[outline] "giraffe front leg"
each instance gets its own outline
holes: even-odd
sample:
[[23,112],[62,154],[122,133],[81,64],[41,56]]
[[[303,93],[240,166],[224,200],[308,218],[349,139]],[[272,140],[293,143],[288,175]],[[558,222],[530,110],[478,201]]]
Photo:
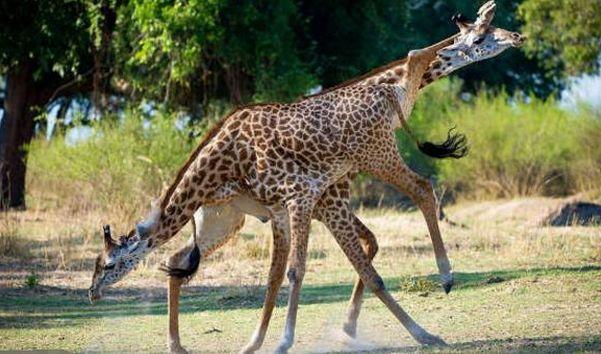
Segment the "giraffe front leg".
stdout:
[[168,304],[169,326],[169,349],[171,353],[187,353],[187,351],[181,346],[179,332],[179,303],[180,289],[185,279],[173,276],[170,276],[168,282]]
[[288,217],[285,212],[274,217],[272,222],[273,242],[271,258],[271,264],[269,274],[266,297],[265,298],[260,322],[249,343],[242,349],[241,353],[253,353],[260,348],[263,343],[273,310],[277,300],[277,295],[283,281],[290,247]]
[[300,292],[305,272],[309,231],[314,201],[300,200],[292,200],[287,203],[287,207],[290,223],[291,245],[291,250],[289,262],[289,269],[287,274],[290,284],[288,303],[288,309],[284,334],[275,352],[278,353],[286,353],[293,343],[299,302]]
[[392,141],[382,149],[388,149],[390,153],[380,153],[381,158],[376,157],[367,164],[366,169],[376,177],[395,186],[400,191],[408,196],[418,207],[421,211],[425,219],[429,232],[433,246],[442,286],[445,292],[449,293],[454,283],[453,275],[451,271],[451,267],[441,235],[438,223],[438,219],[437,204],[433,189],[430,183],[427,179],[423,178],[409,168],[401,159],[396,152],[396,146]]
[[178,320],[180,287],[192,278],[197,271],[201,258],[207,257],[211,252],[218,248],[236,235],[237,231],[244,225],[245,215],[230,203],[218,205],[201,207],[194,213],[193,224],[193,234],[186,245],[171,256],[161,269],[169,275],[169,348],[172,353],[187,353],[180,343]]

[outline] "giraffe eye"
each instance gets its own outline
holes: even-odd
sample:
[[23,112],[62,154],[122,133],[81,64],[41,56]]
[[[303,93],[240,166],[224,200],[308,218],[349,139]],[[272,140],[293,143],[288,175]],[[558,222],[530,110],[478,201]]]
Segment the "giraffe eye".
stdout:
[[110,270],[116,267],[114,266],[116,265],[114,262],[113,264],[107,265],[104,266],[104,270]]

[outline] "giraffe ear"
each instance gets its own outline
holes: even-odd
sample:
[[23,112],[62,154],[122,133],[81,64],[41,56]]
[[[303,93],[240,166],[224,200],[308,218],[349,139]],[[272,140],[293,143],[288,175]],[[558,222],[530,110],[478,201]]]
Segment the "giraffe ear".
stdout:
[[114,244],[111,234],[110,226],[108,225],[104,225],[103,228],[103,235],[104,245],[106,249],[107,249],[111,248]]
[[455,23],[461,31],[463,31],[469,28],[469,25],[467,20],[461,13],[457,13],[452,16],[451,21]]

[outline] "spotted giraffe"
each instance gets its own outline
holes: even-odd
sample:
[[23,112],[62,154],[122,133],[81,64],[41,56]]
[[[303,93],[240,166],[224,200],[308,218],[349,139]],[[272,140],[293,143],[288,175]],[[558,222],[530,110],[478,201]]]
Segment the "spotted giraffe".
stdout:
[[[246,214],[254,216],[265,222],[269,220],[269,214],[265,208],[245,195],[234,198],[231,202],[212,206],[203,206],[194,214],[193,233],[186,245],[174,253],[162,267],[170,276],[168,281],[169,325],[169,347],[174,352],[185,352],[180,343],[178,316],[180,287],[194,276],[201,260],[207,257],[213,252],[234,237],[244,224]],[[324,220],[325,212],[335,206],[337,211],[345,210],[352,216],[355,233],[359,236],[363,249],[370,259],[374,258],[378,250],[377,240],[368,228],[354,215],[349,206],[350,184],[356,173],[350,173],[328,189],[322,196],[315,208],[313,219]],[[358,79],[351,80],[327,91],[343,86],[375,84],[393,84],[404,85],[406,59],[402,59],[379,68]],[[353,289],[346,320],[343,327],[344,332],[351,337],[355,337],[358,317],[360,312],[364,290],[363,282],[358,278]],[[444,290],[448,293],[453,285],[453,280],[449,261],[441,238],[436,233],[431,239],[435,247]],[[434,157],[461,157],[466,150],[461,144],[461,135],[446,142],[447,149],[440,145],[437,151],[424,151]],[[434,60],[424,75],[420,89],[445,75],[440,69],[440,61]],[[266,332],[268,315],[264,314],[261,319],[259,330],[255,336],[254,347],[259,346]],[[275,296],[266,299],[266,303],[275,303]],[[440,43],[452,43],[455,35]],[[275,244],[274,249],[287,246]],[[274,238],[273,242],[279,242],[279,238]],[[272,260],[272,264],[277,264],[277,260]],[[272,256],[277,257],[277,251]],[[272,308],[266,304],[265,308]]]
[[[366,284],[394,313],[416,339],[422,343],[437,343],[441,340],[429,334],[412,320],[389,295],[362,248],[354,227],[353,215],[341,206],[325,207],[320,215],[315,208],[324,192],[352,170],[363,170],[395,185],[415,200],[427,199],[427,205],[434,205],[430,186],[409,170],[399,159],[394,142],[393,130],[406,124],[405,119],[410,113],[424,73],[437,57],[442,69],[449,72],[468,63],[496,55],[510,46],[522,44],[519,35],[489,26],[490,21],[472,24],[458,20],[461,32],[452,45],[443,48],[435,46],[411,53],[406,65],[408,78],[404,88],[393,84],[370,86],[359,85],[344,87],[288,105],[270,104],[241,109],[223,120],[219,129],[193,154],[157,212],[144,223],[139,224],[135,232],[121,243],[133,259],[143,256],[147,251],[163,243],[183,226],[199,206],[232,201],[242,192],[264,207],[274,222],[274,255],[276,250],[275,240],[286,239],[286,230],[290,230],[291,248],[289,277],[291,284],[286,332],[278,351],[285,351],[292,343],[300,286],[303,277],[309,222],[312,216],[321,220],[328,226]],[[92,298],[99,293],[100,285],[116,281],[122,273],[99,270],[89,294]],[[99,267],[116,269],[111,254],[104,252],[99,258]],[[273,263],[269,278],[278,278]],[[273,290],[270,280],[269,294]],[[126,266],[119,261],[119,268]],[[422,194],[427,187],[431,191]],[[425,214],[424,207],[417,203]],[[249,351],[256,349],[251,345]]]

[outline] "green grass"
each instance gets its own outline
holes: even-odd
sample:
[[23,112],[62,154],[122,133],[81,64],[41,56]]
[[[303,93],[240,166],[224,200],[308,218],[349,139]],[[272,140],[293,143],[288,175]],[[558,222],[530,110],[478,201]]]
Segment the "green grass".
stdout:
[[[403,306],[423,325],[449,342],[449,348],[436,348],[431,351],[508,350],[529,352],[586,350],[601,351],[601,265],[576,268],[524,269],[456,274],[459,286],[447,297],[437,288],[426,297],[402,290],[400,277],[385,278],[386,284]],[[0,349],[49,349],[153,352],[165,350],[167,321],[165,300],[160,296],[144,299],[145,289],[136,289],[126,300],[112,299],[89,306],[82,290],[63,296],[39,296],[43,289],[38,289],[38,293],[22,296],[3,296],[0,301],[0,313],[2,320],[0,327]],[[182,340],[189,349],[200,352],[231,352],[241,349],[252,332],[261,307],[262,288],[252,289],[219,286],[215,287],[191,287],[183,297],[181,318]],[[306,284],[302,293],[295,351],[314,351],[318,349],[331,351],[348,350],[344,345],[331,342],[342,322],[346,301],[352,289],[352,283]],[[359,339],[372,345],[382,353],[418,349],[403,329],[377,299],[370,295],[366,301],[359,325]],[[285,311],[285,300],[281,297],[264,348],[273,348],[281,332]],[[227,292],[250,294],[254,296],[222,296]],[[491,278],[502,278],[500,282],[489,284]]]

